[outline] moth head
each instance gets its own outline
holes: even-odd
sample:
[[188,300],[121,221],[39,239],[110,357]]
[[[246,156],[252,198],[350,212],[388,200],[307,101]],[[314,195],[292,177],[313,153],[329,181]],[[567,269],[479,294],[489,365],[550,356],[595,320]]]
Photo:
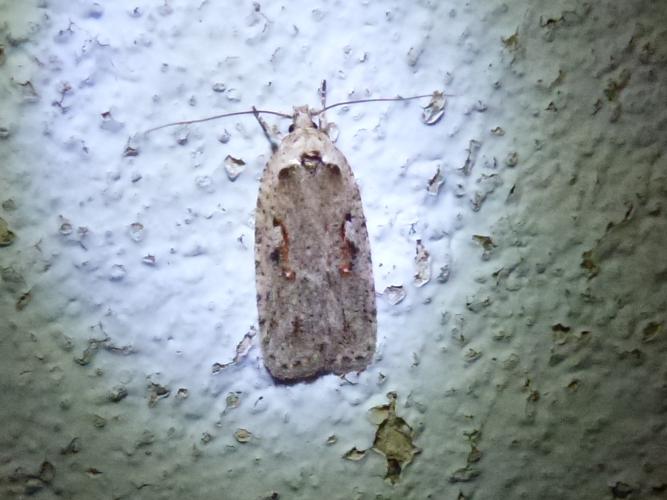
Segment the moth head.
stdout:
[[293,122],[289,129],[290,132],[300,128],[304,129],[307,128],[317,128],[316,124],[312,121],[312,112],[308,106],[298,106],[294,107]]

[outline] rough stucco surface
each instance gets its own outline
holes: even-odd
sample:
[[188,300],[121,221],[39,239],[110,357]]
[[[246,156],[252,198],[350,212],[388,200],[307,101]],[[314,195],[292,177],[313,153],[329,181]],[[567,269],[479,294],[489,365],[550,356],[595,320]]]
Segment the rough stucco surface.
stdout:
[[[667,382],[665,317],[667,168],[663,152],[667,122],[667,9],[663,2],[413,2],[276,2],[263,4],[210,2],[86,2],[0,1],[0,218],[0,333],[0,497],[5,498],[265,498],[458,498],[462,499],[663,498],[667,493]],[[377,291],[402,284],[406,299],[393,305],[389,294],[378,295],[378,354],[367,372],[344,380],[330,375],[307,385],[275,386],[261,365],[254,327],[256,316],[252,250],[253,216],[258,179],[270,151],[252,116],[141,135],[140,131],[165,122],[257,107],[288,112],[292,105],[316,104],[320,79],[329,81],[330,101],[446,90],[451,94],[444,119],[430,128],[420,123],[418,104],[366,104],[329,114],[341,130],[337,144],[356,173],[368,222]],[[367,410],[386,401],[388,391],[397,392],[396,412],[413,430],[420,451],[394,486],[385,481],[385,460],[373,452],[358,461],[342,459],[347,450],[372,447],[375,429]],[[416,287],[414,256],[418,238],[431,255],[431,282]],[[233,183],[224,168],[226,155],[245,160],[245,169]],[[426,191],[438,168],[445,182],[436,197]],[[129,139],[140,154],[124,156]]]

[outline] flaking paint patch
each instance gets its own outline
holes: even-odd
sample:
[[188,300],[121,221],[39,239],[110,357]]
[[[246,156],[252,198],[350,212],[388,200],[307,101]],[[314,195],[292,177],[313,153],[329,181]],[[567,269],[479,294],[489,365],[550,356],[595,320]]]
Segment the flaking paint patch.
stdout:
[[401,417],[396,414],[396,404],[398,396],[395,391],[387,392],[388,404],[373,407],[369,411],[369,421],[378,426],[372,448],[361,450],[355,447],[346,452],[342,457],[347,460],[360,461],[365,457],[368,451],[372,449],[385,457],[387,468],[385,478],[393,485],[399,481],[402,470],[413,461],[415,456],[423,451],[414,444],[415,434],[411,426]]
[[291,382],[310,379],[325,373],[343,374],[365,369],[371,361],[375,350],[377,325],[375,295],[370,246],[359,190],[348,162],[323,130],[316,128],[311,118],[313,112],[306,107],[296,107],[291,132],[281,143],[266,166],[261,179],[257,202],[255,229],[256,286],[262,354],[265,366],[276,380]]

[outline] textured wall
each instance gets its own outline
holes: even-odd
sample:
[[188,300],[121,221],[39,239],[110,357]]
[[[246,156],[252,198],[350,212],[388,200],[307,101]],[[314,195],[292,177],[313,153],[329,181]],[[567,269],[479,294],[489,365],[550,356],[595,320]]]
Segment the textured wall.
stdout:
[[[664,498],[667,493],[666,239],[667,7],[659,1],[421,2],[238,2],[3,0],[0,4],[0,487],[1,498],[136,499],[208,498],[463,499]],[[338,143],[358,178],[370,233],[379,310],[378,355],[368,371],[342,379],[331,375],[307,384],[276,386],[262,367],[257,338],[232,366],[238,343],[256,326],[252,219],[259,177],[271,150],[252,116],[161,130],[147,137],[139,132],[166,122],[258,107],[289,112],[292,105],[318,105],[316,89],[327,78],[330,101],[444,91],[451,93],[443,120],[432,126],[421,124],[419,103],[366,104],[330,112],[340,131]],[[417,239],[430,253],[431,281],[418,287],[414,276]],[[394,443],[405,458],[421,450],[400,474],[372,450],[382,450]],[[225,167],[226,156],[244,159],[245,168],[233,182]],[[388,286],[401,286],[406,298],[397,303]],[[428,191],[437,172],[444,183],[436,194]],[[267,117],[284,131],[288,123]]]

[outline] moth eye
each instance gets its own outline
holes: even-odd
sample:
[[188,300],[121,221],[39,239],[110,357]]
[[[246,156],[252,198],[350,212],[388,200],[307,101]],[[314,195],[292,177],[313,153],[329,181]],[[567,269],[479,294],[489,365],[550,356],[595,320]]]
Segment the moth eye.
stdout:
[[347,222],[351,222],[352,218],[351,214],[349,212],[345,214],[345,219]]
[[295,129],[295,128],[294,124],[291,124],[288,129],[289,133],[292,133]]

